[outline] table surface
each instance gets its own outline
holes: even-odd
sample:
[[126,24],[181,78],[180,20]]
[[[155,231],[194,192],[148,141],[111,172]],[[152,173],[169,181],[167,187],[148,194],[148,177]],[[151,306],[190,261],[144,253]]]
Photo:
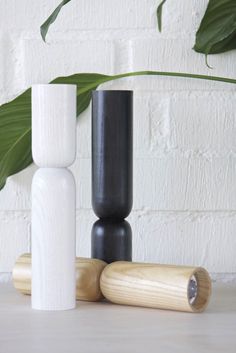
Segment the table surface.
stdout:
[[213,285],[213,293],[209,307],[204,313],[196,314],[115,305],[104,302],[100,303],[78,302],[75,310],[56,312],[45,312],[32,310],[30,306],[30,297],[17,293],[10,284],[0,284],[0,353],[75,353],[145,353],[159,352],[163,353],[176,352],[185,353],[236,352],[236,285]]

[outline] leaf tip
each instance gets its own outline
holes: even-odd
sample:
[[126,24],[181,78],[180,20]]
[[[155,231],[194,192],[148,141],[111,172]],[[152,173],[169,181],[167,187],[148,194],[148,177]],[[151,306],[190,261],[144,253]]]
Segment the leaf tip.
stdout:
[[160,33],[162,30],[162,8],[164,4],[166,1],[167,0],[162,0],[160,4],[158,6],[156,11],[157,19],[158,29]]
[[44,25],[41,25],[40,28],[40,33],[42,38],[45,43],[46,43],[46,38],[47,30],[46,32],[43,26]]

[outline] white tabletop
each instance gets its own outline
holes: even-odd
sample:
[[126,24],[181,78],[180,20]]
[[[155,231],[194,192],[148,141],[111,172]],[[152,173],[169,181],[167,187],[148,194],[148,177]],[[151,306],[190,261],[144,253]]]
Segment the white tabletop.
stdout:
[[201,314],[193,314],[123,306],[106,303],[100,303],[78,302],[76,310],[60,312],[43,312],[32,310],[30,306],[30,297],[17,293],[10,284],[0,284],[0,353],[116,353],[170,353],[205,353],[219,353],[236,353],[236,285],[214,285],[212,299],[207,310]]

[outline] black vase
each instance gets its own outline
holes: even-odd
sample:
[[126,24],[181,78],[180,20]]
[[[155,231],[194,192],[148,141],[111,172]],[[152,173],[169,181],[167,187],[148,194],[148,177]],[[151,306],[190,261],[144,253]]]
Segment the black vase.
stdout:
[[98,258],[105,261],[109,263],[116,261],[132,261],[132,230],[130,224],[125,220],[100,219],[94,223],[92,230],[92,249],[91,254],[92,258]]
[[92,204],[95,214],[100,218],[113,218],[122,219],[127,217],[132,209],[133,193],[132,185],[133,175],[133,153],[132,149],[133,143],[132,131],[133,101],[133,91],[94,91],[92,97]]
[[[92,206],[95,213],[101,220],[109,220],[113,230],[108,232],[104,230],[104,237],[105,241],[101,241],[101,236],[97,235],[97,227],[94,227],[92,233],[92,256],[100,258],[105,254],[106,260],[110,262],[118,260],[131,260],[131,231],[127,231],[127,241],[124,241],[124,237],[119,240],[121,232],[115,230],[115,224],[117,225],[128,216],[132,208],[133,196],[133,91],[94,91],[92,94]],[[102,243],[106,249],[102,250]],[[110,238],[108,239],[108,233],[110,233]],[[101,250],[97,251],[98,247]]]

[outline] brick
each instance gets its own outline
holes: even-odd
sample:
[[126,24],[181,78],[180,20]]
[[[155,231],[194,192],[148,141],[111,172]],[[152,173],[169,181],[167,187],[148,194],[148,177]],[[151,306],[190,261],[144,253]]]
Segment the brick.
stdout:
[[91,209],[91,160],[86,158],[78,158],[80,159],[76,159],[75,163],[72,165],[70,169],[71,169],[75,177],[76,183],[76,199],[77,209]]
[[20,173],[19,173],[8,178],[5,186],[0,192],[0,211],[8,210],[30,210],[31,206],[31,183],[33,175],[36,169],[36,166],[32,165]]
[[[158,35],[157,25],[156,10],[158,3],[154,0],[142,1],[144,0],[115,0],[111,1],[107,0],[100,2],[93,0],[88,1],[84,0],[80,0],[80,2],[72,1],[63,8],[55,23],[52,26],[48,37],[51,38],[57,31],[64,32],[79,29],[79,30],[124,29],[154,29]],[[10,30],[18,31],[27,30],[33,31],[39,34],[39,27],[48,17],[58,4],[57,0],[42,0],[39,5],[38,1],[33,1],[29,4],[27,0],[18,1],[14,0],[10,1],[2,0],[0,4],[0,12],[5,14],[1,20],[1,27]],[[187,35],[195,33],[202,17],[206,6],[205,0],[191,0],[186,3],[175,0],[169,0],[167,4],[163,7],[162,36],[174,36]]]
[[5,101],[6,96],[5,92],[7,84],[8,77],[7,72],[7,68],[8,64],[7,60],[9,59],[9,49],[7,41],[4,37],[4,35],[0,33],[0,44],[1,48],[0,57],[0,104],[4,103]]
[[134,209],[141,209],[146,208],[152,210],[236,210],[236,188],[235,184],[236,160],[234,157],[224,158],[215,158],[211,160],[199,157],[190,157],[188,158],[176,156],[170,157],[162,157],[154,159],[137,159],[134,163]]
[[161,35],[165,38],[180,38],[191,37],[194,43],[195,34],[200,24],[202,18],[204,14],[207,4],[205,0],[192,0],[184,1],[174,0],[170,0],[163,6],[162,15],[162,30]]
[[[86,29],[90,30],[107,29],[113,29],[148,28],[156,27],[155,10],[156,5],[154,1],[130,0],[129,1],[123,0],[103,0],[102,2],[98,2],[95,0],[85,1],[87,0],[81,0],[79,3],[75,1],[64,7],[53,28],[52,31],[66,31],[72,29]],[[53,8],[52,4],[49,2],[45,10],[45,18]]]
[[[4,15],[1,16],[1,26],[0,28],[6,31],[14,31],[26,29],[34,30],[39,32],[39,28],[44,19],[45,13],[44,14],[45,5],[50,1],[42,0],[40,4],[36,1],[31,1],[30,3],[26,0],[19,1],[15,0],[10,1],[2,0],[0,3],[0,13]],[[53,1],[53,2],[56,7],[57,1]]]
[[76,255],[82,257],[91,257],[91,231],[93,224],[97,219],[92,210],[77,210],[76,219]]
[[15,262],[18,257],[22,254],[30,251],[30,219],[28,213],[22,212],[0,212],[0,272],[11,272],[13,268]]
[[235,233],[236,221],[236,216],[235,212],[229,213],[224,213],[178,212],[151,212],[145,211],[142,213],[133,213],[129,219],[132,226],[133,232],[134,261],[139,261],[163,263],[168,264],[185,265],[202,266],[212,273],[236,273],[236,267],[235,259],[236,243]]
[[236,149],[236,143],[235,139],[236,131],[236,116],[235,93],[227,92],[199,92],[195,91],[193,92],[159,93],[151,95],[149,99],[149,113],[151,122],[150,147],[148,155],[153,157],[165,153],[174,153],[178,152],[183,155],[190,153],[201,156],[212,157],[227,157],[231,154],[235,155]]
[[[196,53],[191,49],[193,45],[190,39],[169,39],[151,38],[143,37],[130,40],[130,50],[132,53],[131,66],[133,71],[153,70],[156,71],[183,72],[208,75],[223,76],[233,78],[236,76],[236,69],[234,63],[234,53],[233,51],[220,55],[213,55],[209,56],[209,63],[215,69],[209,69],[205,64],[205,59],[204,55]],[[138,77],[126,79],[127,83],[127,87],[134,87],[138,89],[146,90],[150,89],[159,91],[164,90],[185,90],[193,89],[204,90],[208,89],[221,90],[235,90],[235,85],[224,83],[201,80],[169,77]]]
[[59,76],[65,76],[82,72],[95,72],[111,74],[113,71],[113,64],[114,60],[113,51],[113,45],[112,41],[78,41],[74,41],[66,40],[65,42],[61,42],[46,44],[40,40],[22,40],[22,49],[24,52],[24,66],[25,70],[24,74],[25,78],[24,86],[27,87],[35,83],[46,83]]
[[236,152],[236,142],[235,138],[236,132],[236,117],[235,113],[236,109],[235,93],[215,92],[204,94],[188,94],[183,97],[178,96],[171,100],[170,114],[170,118],[173,124],[171,127],[171,144],[180,151],[191,151],[195,153],[208,155],[225,156]]

